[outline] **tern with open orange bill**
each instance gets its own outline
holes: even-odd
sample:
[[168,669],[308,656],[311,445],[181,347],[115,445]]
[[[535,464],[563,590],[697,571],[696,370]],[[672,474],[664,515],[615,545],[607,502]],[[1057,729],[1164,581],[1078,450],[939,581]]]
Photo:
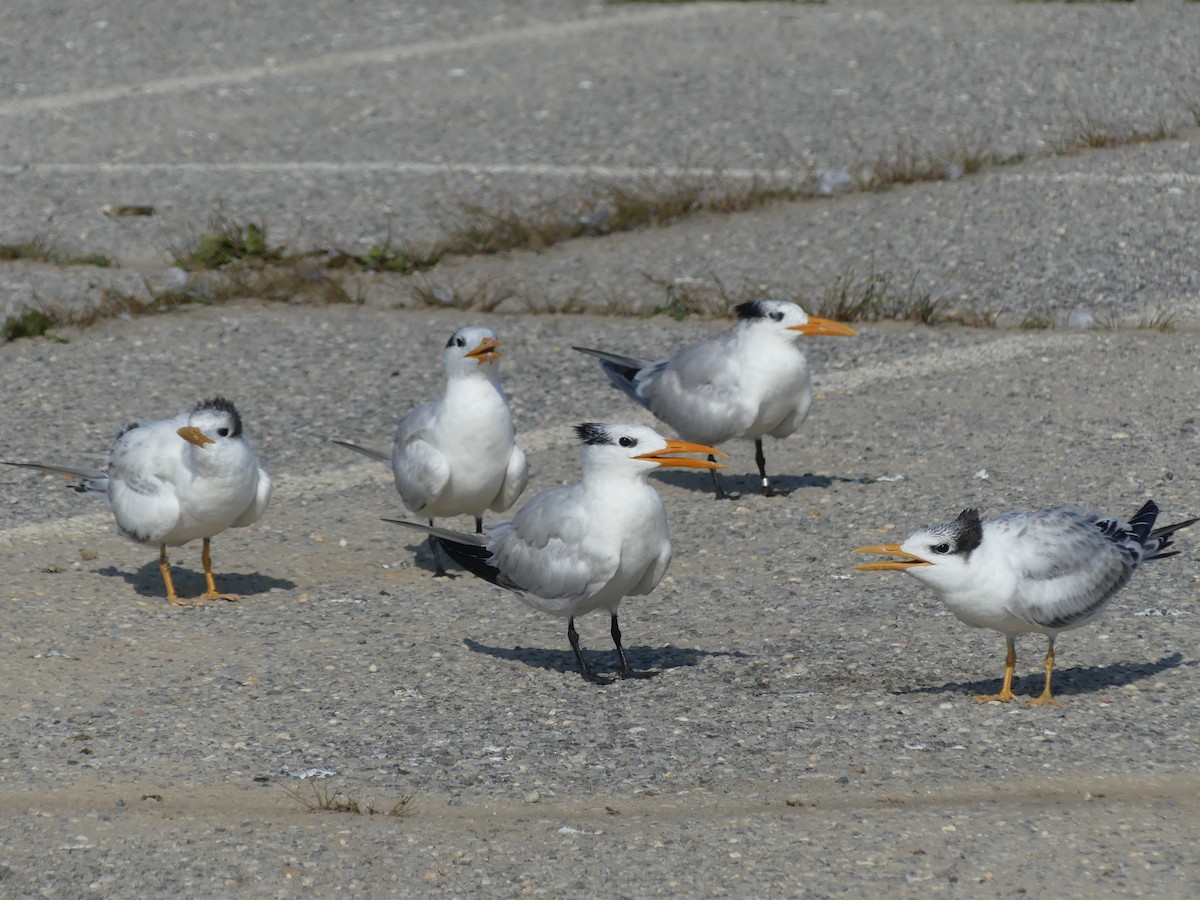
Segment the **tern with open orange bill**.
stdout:
[[[455,332],[446,343],[443,355],[447,379],[444,397],[417,406],[398,420],[391,455],[350,442],[335,440],[336,444],[390,464],[404,507],[433,524],[435,517],[474,516],[476,532],[481,532],[484,510],[502,511],[508,509],[522,493],[529,479],[526,456],[516,441],[516,434],[509,407],[498,377],[499,341],[491,329],[471,325]],[[446,575],[434,539],[429,539],[437,577]]]
[[626,657],[618,623],[618,608],[624,597],[652,592],[667,571],[672,552],[664,504],[646,476],[661,467],[719,468],[713,459],[682,457],[676,454],[725,455],[709,445],[666,439],[649,427],[635,425],[587,423],[574,428],[581,445],[582,481],[536,494],[512,519],[491,525],[484,534],[466,534],[406,521],[388,520],[428,533],[452,558],[475,575],[512,592],[534,609],[568,619],[568,637],[580,675],[592,683],[609,684],[614,679],[594,673],[583,658],[574,619],[599,608],[608,612],[619,665],[617,678],[644,678],[658,673],[633,670]]
[[[773,492],[766,470],[763,436],[786,438],[802,425],[813,403],[809,364],[798,343],[807,335],[855,336],[853,328],[831,320],[809,316],[800,306],[789,301],[761,299],[736,306],[737,325],[732,335],[690,346],[670,357],[651,361],[584,347],[573,348],[597,358],[612,383],[686,439],[716,446],[734,438],[753,440],[763,494],[770,496]],[[717,499],[729,498],[715,472],[711,472]]]
[[1128,522],[1115,517],[1055,507],[1033,512],[1010,512],[982,522],[976,509],[965,510],[952,522],[921,529],[902,543],[860,547],[854,552],[890,555],[896,558],[858,565],[854,568],[867,571],[904,571],[933,588],[950,611],[967,625],[993,629],[1005,635],[1007,650],[1003,685],[997,694],[976,696],[978,702],[1015,700],[1012,687],[1016,661],[1015,640],[1020,633],[1040,633],[1047,637],[1044,690],[1030,705],[1058,705],[1050,690],[1058,633],[1085,625],[1097,617],[1143,562],[1177,555],[1177,551],[1166,552],[1174,533],[1197,522],[1195,518],[1154,529],[1159,507],[1148,500]]
[[[106,495],[120,533],[137,542],[160,546],[159,564],[169,602],[178,606],[213,600],[237,600],[235,596],[218,592],[211,568],[210,538],[229,528],[247,526],[258,520],[268,506],[272,492],[272,480],[259,465],[254,451],[243,431],[241,417],[233,403],[221,396],[201,402],[190,412],[165,420],[130,423],[121,430],[113,443],[105,471],[43,463],[7,463],[70,476],[79,482],[71,487],[80,492],[96,492]],[[207,590],[196,602],[179,599],[173,584],[166,547],[177,546],[202,538],[202,560]]]

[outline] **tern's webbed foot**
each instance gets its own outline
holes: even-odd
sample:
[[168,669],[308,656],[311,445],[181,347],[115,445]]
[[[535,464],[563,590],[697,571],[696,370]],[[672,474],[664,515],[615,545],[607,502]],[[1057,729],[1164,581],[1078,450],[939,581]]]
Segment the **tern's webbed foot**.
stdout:
[[1043,694],[1036,698],[1029,700],[1027,705],[1032,707],[1043,706],[1062,706],[1062,703],[1051,696]]
[[197,603],[216,601],[238,602],[240,598],[236,595],[218,593],[220,592],[211,591],[204,594],[194,602]]
[[976,703],[999,702],[1010,702],[1016,699],[1014,694],[1009,690],[1004,690],[994,695],[976,695],[972,698]]
[[723,491],[714,494],[714,500],[722,500],[735,501],[741,499],[741,494]]
[[583,679],[593,684],[604,686],[613,684],[616,679],[612,677],[598,675],[590,671],[581,672]]
[[659,670],[635,670],[630,668],[621,671],[619,675],[620,679],[649,679],[661,674]]

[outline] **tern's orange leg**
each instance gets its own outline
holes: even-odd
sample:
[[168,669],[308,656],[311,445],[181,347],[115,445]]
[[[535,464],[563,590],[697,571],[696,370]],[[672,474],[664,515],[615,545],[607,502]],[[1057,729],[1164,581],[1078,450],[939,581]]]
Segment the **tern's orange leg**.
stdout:
[[1046,705],[1061,706],[1061,703],[1052,697],[1051,690],[1052,673],[1055,661],[1054,641],[1051,637],[1045,659],[1045,683],[1043,693],[1038,697],[1029,701],[1029,706],[1037,706]]
[[205,601],[216,600],[225,600],[231,602],[235,602],[239,599],[234,595],[222,594],[217,590],[211,564],[210,539],[206,537],[203,541],[202,559],[207,589],[201,599]]
[[171,604],[181,606],[192,605],[187,601],[182,600],[177,594],[174,587],[171,575],[166,544],[160,545],[160,570],[165,586],[168,600]]
[[984,703],[993,701],[1004,702],[1010,702],[1016,698],[1011,689],[1016,664],[1015,637],[1006,637],[1007,645],[1006,663],[1002,687],[999,693],[995,695],[975,695],[974,700],[978,703]]

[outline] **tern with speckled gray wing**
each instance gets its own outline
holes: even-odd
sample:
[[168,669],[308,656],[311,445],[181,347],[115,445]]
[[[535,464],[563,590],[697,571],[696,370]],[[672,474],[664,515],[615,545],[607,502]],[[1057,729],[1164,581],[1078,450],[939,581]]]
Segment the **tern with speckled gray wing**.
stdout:
[[[159,563],[169,602],[178,605],[221,599],[233,601],[235,596],[218,592],[212,570],[210,538],[231,527],[246,527],[259,519],[271,501],[272,483],[243,432],[241,417],[233,403],[221,396],[200,403],[190,412],[165,420],[130,423],[121,430],[113,443],[105,471],[43,463],[11,462],[6,464],[33,468],[78,479],[75,490],[105,494],[121,534],[135,541],[160,547]],[[207,591],[197,602],[178,598],[171,576],[166,547],[182,545],[197,539],[203,539],[202,559]]]
[[1058,704],[1051,691],[1056,639],[1061,632],[1083,626],[1097,617],[1143,562],[1177,555],[1178,551],[1166,552],[1174,533],[1199,521],[1194,518],[1154,529],[1159,507],[1148,500],[1128,522],[1115,517],[1055,507],[1034,512],[1011,512],[983,521],[975,509],[964,510],[954,521],[919,530],[902,543],[861,547],[853,552],[878,553],[898,558],[859,565],[856,569],[904,571],[933,588],[952,613],[967,625],[995,629],[1006,636],[1007,651],[1003,684],[998,694],[976,696],[978,702],[1013,700],[1012,685],[1016,661],[1015,638],[1022,633],[1042,633],[1048,638],[1044,691],[1030,705]]

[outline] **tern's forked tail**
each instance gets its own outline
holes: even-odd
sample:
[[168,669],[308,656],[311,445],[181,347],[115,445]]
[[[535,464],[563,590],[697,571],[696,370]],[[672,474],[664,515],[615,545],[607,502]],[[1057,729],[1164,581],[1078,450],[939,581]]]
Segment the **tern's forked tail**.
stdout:
[[1179,555],[1180,551],[1161,552],[1173,545],[1172,537],[1174,533],[1190,526],[1200,521],[1200,517],[1195,517],[1184,521],[1158,528],[1151,532],[1143,543],[1146,553],[1144,560],[1161,559]]
[[642,406],[648,408],[647,400],[638,394],[635,380],[639,372],[655,363],[643,360],[585,347],[573,346],[575,350],[599,359],[603,370],[612,384],[621,390]]
[[456,562],[475,576],[502,587],[511,587],[505,581],[499,569],[490,563],[491,553],[486,547],[463,543],[443,537],[437,537],[438,546],[443,550]]

